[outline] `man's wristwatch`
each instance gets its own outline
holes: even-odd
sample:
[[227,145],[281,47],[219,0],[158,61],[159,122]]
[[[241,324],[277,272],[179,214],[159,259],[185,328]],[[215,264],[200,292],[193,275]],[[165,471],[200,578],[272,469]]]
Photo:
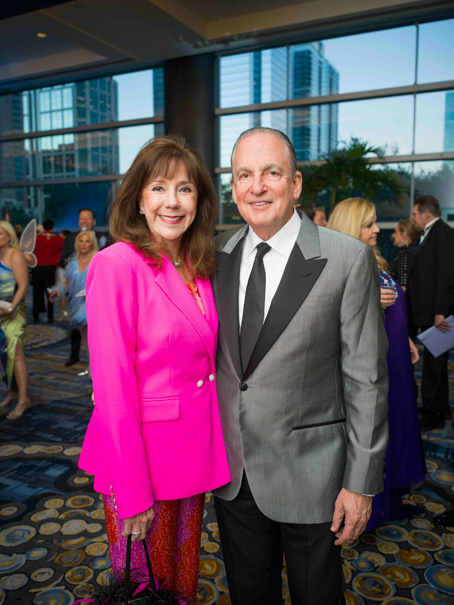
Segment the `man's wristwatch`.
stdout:
[[8,310],[8,311],[10,315],[13,311],[13,307],[11,305]]

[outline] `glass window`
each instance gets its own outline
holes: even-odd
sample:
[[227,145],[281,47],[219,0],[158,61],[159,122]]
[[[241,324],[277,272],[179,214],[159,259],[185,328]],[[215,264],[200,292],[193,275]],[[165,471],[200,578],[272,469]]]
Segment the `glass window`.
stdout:
[[231,173],[225,173],[220,175],[219,182],[220,190],[219,194],[220,202],[220,211],[219,224],[237,224],[239,225],[244,223],[244,221],[239,213],[236,205],[233,200],[230,183]]
[[442,92],[420,94],[417,96],[416,113],[415,153],[426,153],[448,151],[454,151],[454,91]]
[[287,96],[287,47],[266,50],[223,57],[220,60],[220,107],[231,107],[251,104],[285,100]]
[[338,141],[347,141],[354,137],[359,138],[374,146],[379,146],[383,148],[386,155],[409,154],[412,150],[413,106],[413,97],[407,94],[406,96],[357,101],[338,104],[339,111],[338,118]]
[[79,210],[82,206],[91,208],[95,213],[98,227],[106,226],[106,212],[111,199],[111,196],[114,184],[111,182],[102,182],[98,183],[82,183],[57,185],[49,184],[35,189],[41,189],[43,199],[42,204],[44,217],[49,218],[55,222],[55,230],[57,233],[60,229],[77,227]]
[[454,56],[454,19],[421,24],[419,27],[419,46],[418,69],[418,83],[422,83],[452,80],[454,79],[454,66],[452,61],[447,59]]
[[[36,123],[41,127],[43,113],[53,112],[53,118],[50,126],[46,121],[46,129],[79,126],[89,124],[94,125],[105,122],[152,117],[156,115],[163,115],[164,107],[164,92],[163,69],[157,68],[134,73],[97,79],[27,91],[22,93],[0,96],[0,115],[3,119],[0,123],[0,134],[5,135],[36,130]],[[68,118],[71,112],[73,122]]]
[[454,186],[454,160],[447,160],[443,161],[415,162],[414,166],[415,182],[415,197],[422,195],[434,195],[439,201],[442,213],[442,218],[445,220],[454,221],[454,200],[453,196]]
[[163,97],[163,86],[156,86],[155,72],[160,70],[147,70],[128,74],[119,75],[112,78],[115,85],[115,96],[117,97],[115,105],[118,109],[118,120],[125,120],[151,117],[155,115],[154,109],[156,102],[161,105],[161,101],[155,101],[155,97]]
[[[416,26],[403,27],[331,39],[322,42],[291,47],[291,56],[300,54],[299,65],[295,65],[295,59],[291,60],[292,69],[297,73],[305,88],[312,92],[308,96],[323,94],[345,93],[408,85],[413,84],[415,79]],[[314,65],[319,68],[322,77],[318,77]],[[291,88],[291,99],[300,96],[294,94]],[[338,91],[335,90],[337,80]],[[330,78],[332,82],[328,85]]]
[[155,131],[155,126],[158,125],[150,124],[152,125],[147,125],[124,128],[120,128],[118,131],[118,140],[117,149],[119,153],[119,173],[123,174],[127,171],[135,157],[143,145],[148,141],[158,135]]
[[221,143],[220,150],[220,166],[225,167],[230,166],[230,156],[235,142],[238,137],[243,131],[256,126],[264,126],[278,129],[286,133],[287,131],[287,110],[276,110],[252,113],[237,114],[220,117],[220,139]]
[[0,211],[2,218],[4,217],[14,225],[19,224],[23,227],[33,218],[39,219],[37,196],[36,188],[31,187],[7,188],[0,189]]

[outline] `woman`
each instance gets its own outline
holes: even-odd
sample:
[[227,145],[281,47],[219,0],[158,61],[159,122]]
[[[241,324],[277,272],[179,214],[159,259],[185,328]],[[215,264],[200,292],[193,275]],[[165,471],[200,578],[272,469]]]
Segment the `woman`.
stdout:
[[216,398],[215,367],[218,322],[209,276],[215,267],[212,236],[217,210],[216,195],[209,176],[198,155],[178,136],[155,138],[141,150],[124,176],[110,215],[110,231],[116,243],[98,253],[91,264],[87,281],[87,312],[92,375],[96,405],[86,435],[79,464],[82,469],[95,475],[94,488],[103,494],[112,567],[118,572],[125,563],[126,538],[131,533],[133,542],[132,567],[146,569],[142,545],[135,542],[146,538],[155,576],[194,602],[196,598],[201,528],[205,492],[230,481]]
[[28,288],[28,270],[24,256],[19,248],[15,230],[8,221],[0,221],[0,300],[3,304],[0,308],[0,352],[6,381],[9,391],[4,400],[0,403],[0,407],[5,407],[17,399],[16,407],[7,415],[7,419],[14,420],[19,419],[30,406],[30,399],[28,393],[28,372],[25,360],[23,335],[26,323],[26,311],[24,299]]
[[[49,297],[50,302],[53,302],[57,296],[65,296],[70,317],[71,328],[79,329],[83,343],[88,351],[87,334],[87,323],[85,299],[85,292],[88,268],[93,257],[98,251],[98,242],[94,231],[82,231],[75,237],[75,257],[70,260],[67,265],[65,270],[63,286],[58,286]],[[88,368],[83,374],[89,374]]]
[[393,261],[389,264],[389,272],[392,277],[398,281],[404,292],[406,291],[407,279],[410,260],[411,256],[414,252],[415,248],[414,244],[420,236],[421,232],[411,220],[408,219],[399,221],[392,236],[395,247],[399,248],[399,252]]
[[402,502],[402,495],[408,492],[410,486],[423,480],[426,472],[426,466],[418,422],[416,402],[414,392],[412,366],[419,358],[418,350],[408,336],[406,306],[403,292],[398,284],[387,274],[387,263],[380,255],[376,246],[379,229],[376,223],[376,209],[372,203],[361,198],[349,198],[338,204],[332,213],[328,223],[328,227],[355,237],[374,249],[380,273],[381,289],[381,301],[385,311],[385,328],[389,342],[389,349],[387,358],[389,383],[388,402],[389,440],[386,456],[385,485],[384,491],[374,497],[372,513],[367,526],[367,530],[373,529],[388,521],[406,517],[408,513]]

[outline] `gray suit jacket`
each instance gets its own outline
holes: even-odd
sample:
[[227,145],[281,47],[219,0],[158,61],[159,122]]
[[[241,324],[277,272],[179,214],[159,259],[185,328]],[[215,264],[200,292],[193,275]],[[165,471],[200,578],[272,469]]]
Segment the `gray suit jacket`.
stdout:
[[220,322],[217,362],[217,386],[221,418],[232,478],[231,483],[215,491],[216,495],[229,501],[236,497],[245,471],[257,505],[266,516],[279,522],[298,523],[322,523],[332,520],[335,499],[342,487],[364,494],[374,494],[383,490],[383,474],[387,435],[387,340],[384,328],[384,315],[379,302],[379,280],[376,260],[371,249],[354,238],[315,225],[303,214],[300,232],[245,373],[241,370],[239,336],[238,299],[239,273],[243,242],[247,227],[226,232],[216,238],[218,269],[212,281]]

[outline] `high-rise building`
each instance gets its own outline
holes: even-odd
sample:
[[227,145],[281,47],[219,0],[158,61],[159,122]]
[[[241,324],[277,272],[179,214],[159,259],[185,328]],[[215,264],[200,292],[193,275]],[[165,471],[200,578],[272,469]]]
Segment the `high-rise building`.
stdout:
[[[299,161],[308,161],[320,159],[322,155],[329,153],[337,148],[338,130],[338,104],[324,104],[297,108],[292,111],[290,123],[290,135]],[[308,43],[291,47],[290,76],[290,86],[291,98],[317,97],[326,95],[337,94],[339,90],[339,74],[324,56],[323,42]]]
[[454,151],[454,92],[448,92],[445,96],[445,113],[444,136],[444,151]]

